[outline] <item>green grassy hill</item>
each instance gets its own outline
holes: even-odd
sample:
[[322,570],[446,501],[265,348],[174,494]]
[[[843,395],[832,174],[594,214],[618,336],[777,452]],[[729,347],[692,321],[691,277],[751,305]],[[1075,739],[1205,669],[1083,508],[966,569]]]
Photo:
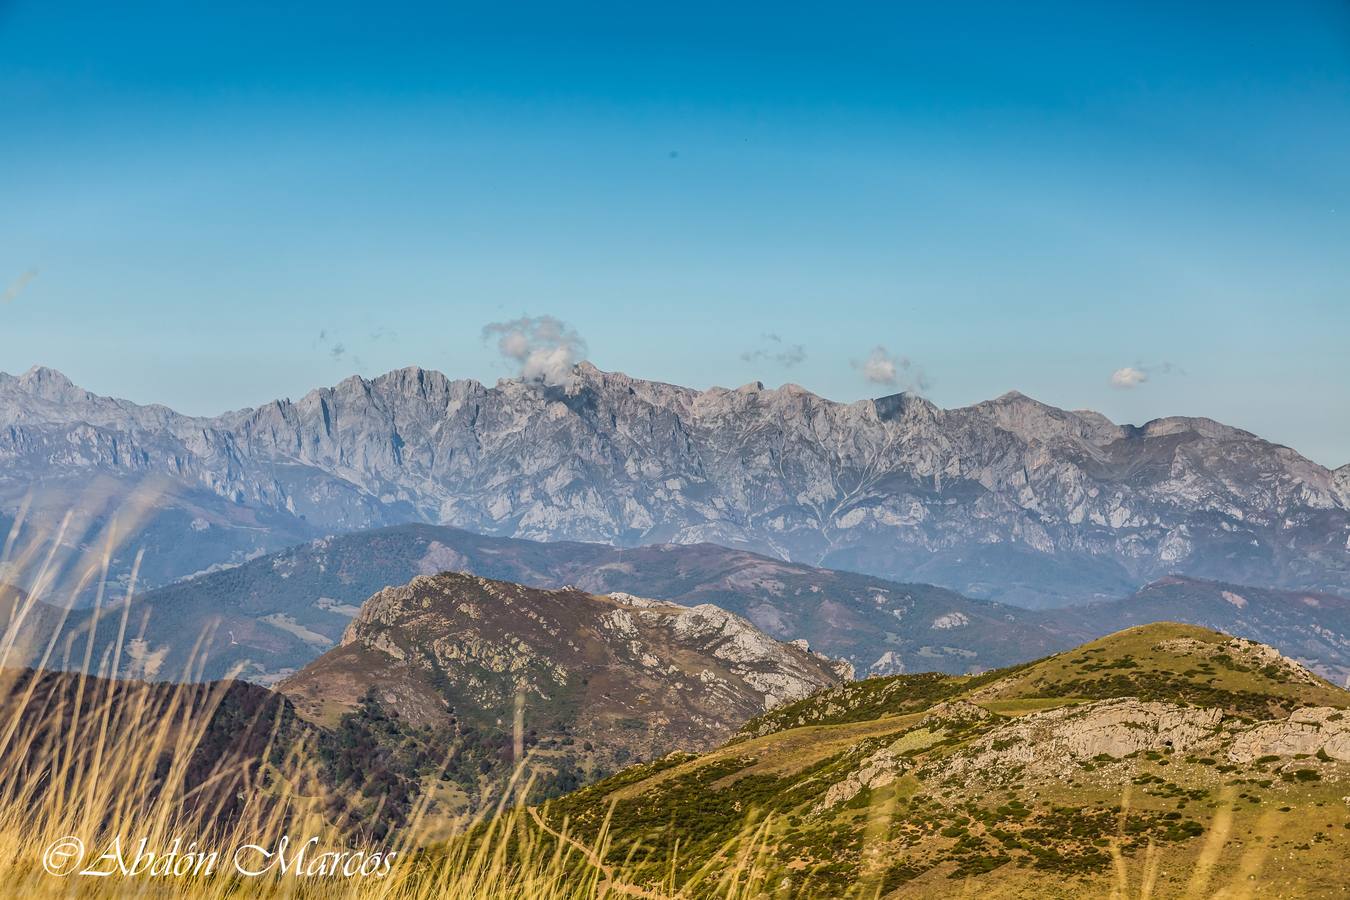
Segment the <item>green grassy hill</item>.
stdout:
[[1163,623],[1134,628],[1033,663],[976,676],[916,675],[874,679],[827,690],[753,720],[728,744],[705,755],[677,755],[627,771],[545,806],[539,820],[548,829],[591,842],[610,829],[606,862],[627,871],[629,880],[693,896],[711,893],[725,873],[755,868],[782,897],[1127,896],[1332,896],[1344,891],[1338,862],[1350,854],[1350,785],[1350,696],[1263,646],[1195,627]]
[[1161,620],[1181,621],[1270,644],[1339,686],[1350,682],[1350,642],[1343,637],[1350,632],[1350,598],[1312,591],[1291,591],[1203,580],[1173,575],[1154,581],[1124,598],[1060,610],[1060,624],[1067,630],[1078,629],[1085,637]]

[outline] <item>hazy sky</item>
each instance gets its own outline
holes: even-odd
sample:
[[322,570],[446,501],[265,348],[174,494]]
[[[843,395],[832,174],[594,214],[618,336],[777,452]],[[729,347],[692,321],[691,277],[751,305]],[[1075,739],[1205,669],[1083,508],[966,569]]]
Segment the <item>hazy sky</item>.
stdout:
[[1097,408],[1121,422],[1172,414],[1208,415],[1258,432],[1332,466],[1350,462],[1350,11],[1346,2],[846,4],[496,4],[82,3],[0,2],[0,371],[54,365],[91,390],[208,414],[414,363],[490,382],[513,371],[486,324],[548,314],[569,325],[599,367],[693,386],[794,382],[843,401],[916,386],[945,407],[975,402],[1014,388],[1060,406]]

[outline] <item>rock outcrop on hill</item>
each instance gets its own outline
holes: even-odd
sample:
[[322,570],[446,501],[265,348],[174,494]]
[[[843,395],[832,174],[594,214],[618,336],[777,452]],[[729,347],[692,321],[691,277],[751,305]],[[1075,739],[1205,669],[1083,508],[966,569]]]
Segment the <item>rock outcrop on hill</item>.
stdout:
[[1350,762],[1350,718],[1344,709],[1329,707],[1309,707],[1296,710],[1285,720],[1260,724],[1237,735],[1228,749],[1228,757],[1235,762],[1248,763],[1256,759],[1268,757],[1311,757],[1319,755],[1343,762]]
[[521,752],[536,750],[557,764],[605,772],[624,762],[657,757],[677,749],[704,750],[727,738],[744,720],[852,677],[850,666],[814,653],[801,644],[774,641],[744,619],[710,605],[689,607],[622,594],[596,595],[572,588],[544,590],[457,573],[443,573],[382,590],[365,602],[336,647],[279,685],[303,715],[330,726],[369,700],[415,728],[453,725],[510,734],[519,721]]

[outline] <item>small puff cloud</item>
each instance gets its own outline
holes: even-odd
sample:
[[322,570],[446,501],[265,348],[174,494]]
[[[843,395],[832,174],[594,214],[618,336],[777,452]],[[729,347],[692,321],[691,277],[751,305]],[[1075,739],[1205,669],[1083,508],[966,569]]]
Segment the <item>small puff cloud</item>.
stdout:
[[1110,382],[1113,387],[1124,390],[1132,389],[1148,381],[1149,376],[1145,369],[1127,366],[1116,370],[1111,376]]
[[1155,376],[1187,375],[1186,371],[1180,366],[1168,361],[1163,361],[1158,363],[1148,364],[1139,363],[1118,369],[1113,373],[1110,379],[1110,384],[1117,389],[1128,390],[1139,386],[1149,381]]
[[772,361],[785,368],[791,368],[805,361],[807,355],[803,344],[785,345],[782,338],[778,335],[773,333],[766,333],[762,335],[763,341],[773,346],[744,351],[739,357],[746,362],[754,362],[764,360]]
[[484,342],[495,339],[498,350],[507,361],[513,364],[522,380],[554,385],[565,385],[571,383],[573,367],[585,358],[586,344],[583,338],[568,324],[552,316],[545,315],[536,317],[523,316],[511,321],[489,323],[481,330]]
[[860,371],[867,382],[890,387],[901,387],[905,390],[919,392],[926,390],[931,384],[922,369],[905,356],[891,354],[884,346],[878,345],[872,349],[867,358],[861,361],[854,360],[852,364],[854,368]]

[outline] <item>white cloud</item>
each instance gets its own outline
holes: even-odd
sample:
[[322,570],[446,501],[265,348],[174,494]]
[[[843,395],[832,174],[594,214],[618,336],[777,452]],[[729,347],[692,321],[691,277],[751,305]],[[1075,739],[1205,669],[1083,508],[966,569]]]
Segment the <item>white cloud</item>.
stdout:
[[523,316],[517,320],[490,323],[482,328],[483,341],[495,338],[498,349],[502,356],[516,366],[519,377],[524,380],[556,385],[562,385],[571,382],[573,366],[584,359],[586,352],[586,342],[570,325],[554,317],[545,315],[536,317]]
[[1132,389],[1148,381],[1149,375],[1144,369],[1133,367],[1124,367],[1116,370],[1111,376],[1110,381],[1112,386],[1118,389]]
[[852,365],[861,372],[865,380],[870,383],[892,387],[901,387],[905,390],[917,392],[925,390],[929,387],[929,380],[921,368],[913,363],[908,357],[889,353],[884,346],[878,345],[872,349],[867,358],[861,361],[854,360]]

